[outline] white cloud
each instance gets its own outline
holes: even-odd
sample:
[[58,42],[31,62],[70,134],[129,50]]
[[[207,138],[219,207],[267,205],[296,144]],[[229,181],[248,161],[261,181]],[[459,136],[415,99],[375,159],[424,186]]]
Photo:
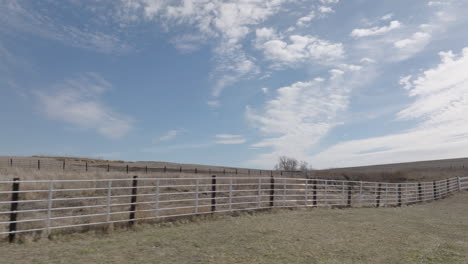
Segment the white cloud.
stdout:
[[404,37],[397,40],[392,43],[398,54],[397,54],[396,59],[403,60],[411,57],[421,52],[434,40],[444,38],[448,28],[457,24],[463,25],[467,22],[465,14],[467,10],[466,5],[458,1],[446,1],[444,4],[437,7],[428,23],[422,24],[411,30],[409,34]]
[[179,35],[173,38],[171,42],[178,50],[184,53],[188,53],[193,52],[199,49],[201,45],[205,43],[206,42],[206,38],[205,37],[201,35],[190,34],[187,34],[183,35]]
[[428,4],[428,6],[442,6],[449,5],[449,3],[441,1],[429,1]]
[[221,106],[221,103],[217,100],[211,100],[206,103],[211,107],[217,107]]
[[365,57],[366,58],[363,58],[359,61],[362,63],[373,63],[377,62],[373,59]]
[[390,14],[387,14],[381,17],[381,21],[382,20],[386,21],[392,19],[394,15],[393,13],[388,13]]
[[409,89],[413,86],[412,85],[410,81],[410,79],[413,77],[410,75],[402,77],[401,76],[399,83],[401,85],[406,89],[408,90]]
[[71,46],[106,53],[118,53],[130,51],[131,47],[125,43],[115,34],[110,34],[96,30],[92,27],[83,26],[84,29],[69,25],[65,23],[61,23],[46,14],[41,13],[44,9],[32,7],[26,2],[13,0],[11,1],[0,1],[0,8],[2,11],[2,16],[0,16],[1,29],[11,34],[16,34],[19,32],[24,32],[45,38],[55,40]]
[[267,102],[262,111],[256,111],[247,106],[246,117],[262,134],[265,138],[252,145],[252,147],[269,149],[269,151],[249,161],[247,165],[268,168],[272,167],[278,156],[285,155],[306,160],[309,152],[331,129],[340,123],[338,116],[347,108],[349,101],[349,94],[355,83],[351,75],[355,74],[351,68],[344,69],[331,69],[329,79],[320,78],[307,82],[297,82],[289,86],[279,88],[275,98]]
[[313,11],[307,15],[302,17],[297,20],[296,25],[299,27],[304,27],[310,25],[310,23],[315,17],[315,12]]
[[220,55],[216,58],[217,63],[217,67],[216,71],[218,78],[213,88],[212,93],[212,97],[219,97],[224,88],[230,85],[243,78],[248,79],[255,76],[259,73],[259,69],[255,63],[253,58],[247,56],[237,45],[233,47],[227,46],[223,46],[218,49],[214,52]]
[[265,87],[261,88],[261,91],[265,94],[267,94],[269,91],[269,89]]
[[78,128],[88,130],[94,130],[102,135],[112,139],[117,139],[126,135],[132,128],[132,119],[126,116],[116,113],[100,101],[100,96],[111,88],[111,84],[99,75],[94,73],[89,73],[74,79],[67,79],[61,83],[55,85],[55,92],[36,91],[38,96],[41,108],[48,118],[68,123]]
[[320,6],[318,10],[320,10],[318,11],[325,14],[329,13],[333,13],[334,11],[333,9],[327,6]]
[[[160,21],[168,28],[174,28],[179,25],[193,26],[203,40],[214,40],[215,44],[213,49],[216,66],[212,76],[215,81],[212,92],[212,97],[218,97],[225,87],[229,86],[241,79],[248,79],[259,73],[259,69],[254,59],[247,55],[240,42],[252,31],[254,27],[264,22],[273,15],[281,11],[283,3],[290,2],[286,0],[260,0],[238,1],[208,0],[161,1],[141,0],[126,0],[121,6],[124,14],[133,14],[129,17],[134,17],[134,13],[144,13],[143,19]],[[177,48],[186,51],[193,51],[198,47],[196,42],[184,40],[179,37],[175,41]]]
[[165,134],[160,137],[159,136],[159,141],[168,141],[174,139],[178,134],[179,136],[180,132],[179,130],[171,130],[169,131]]
[[340,1],[338,0],[321,0],[319,1],[323,4],[336,4]]
[[394,20],[393,22],[392,20],[388,26],[378,27],[374,27],[366,29],[355,29],[352,31],[350,35],[355,38],[367,37],[372,36],[376,36],[385,34],[393,30],[397,29],[401,27],[401,23],[398,21]]
[[215,143],[216,144],[226,144],[230,145],[235,144],[242,144],[246,142],[246,140],[243,136],[239,135],[227,134],[219,134],[215,135],[216,140]]
[[361,140],[353,140],[337,144],[313,157],[313,164],[317,164],[323,167],[360,165],[386,163],[459,157],[468,155],[468,76],[466,72],[468,65],[468,46],[459,56],[450,51],[440,53],[441,63],[435,67],[425,71],[416,77],[407,76],[402,78],[401,82],[408,91],[410,97],[415,98],[414,102],[398,113],[398,119],[408,119],[420,121],[416,126],[403,132],[389,135]]
[[293,35],[289,36],[289,43],[280,38],[275,38],[275,34],[269,34],[270,39],[265,38],[264,34],[260,34],[258,37],[256,47],[262,50],[266,59],[274,63],[274,67],[293,66],[306,62],[310,63],[327,64],[338,61],[344,57],[344,49],[342,43],[334,43],[311,36]]
[[[407,88],[411,97],[417,97],[416,101],[411,105],[399,113],[399,118],[410,119],[416,118],[426,120],[421,124],[426,125],[430,125],[461,122],[468,121],[468,76],[467,72],[468,66],[468,47],[464,49],[459,57],[454,55],[452,51],[439,53],[443,62],[435,68],[425,71],[422,75],[415,79],[410,84],[408,78],[408,83],[405,88]],[[463,127],[468,130],[468,125]]]
[[211,147],[215,144],[212,143],[195,143],[191,144],[179,144],[168,146],[162,146],[146,148],[142,149],[142,152],[153,153],[166,153],[172,151],[195,149]]
[[404,53],[409,55],[412,54],[416,53],[424,49],[430,42],[432,38],[431,34],[427,32],[417,32],[408,38],[400,40],[395,42],[395,47],[399,49]]

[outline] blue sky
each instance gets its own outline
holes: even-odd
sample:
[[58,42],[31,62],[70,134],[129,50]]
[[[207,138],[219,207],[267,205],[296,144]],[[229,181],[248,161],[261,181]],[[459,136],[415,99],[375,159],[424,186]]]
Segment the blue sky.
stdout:
[[128,160],[152,160],[272,169],[279,155],[285,155],[306,161],[315,168],[323,168],[462,157],[468,153],[468,2],[453,0],[438,1],[312,0],[197,0],[174,1],[156,0],[32,1],[0,0],[0,155],[66,155]]

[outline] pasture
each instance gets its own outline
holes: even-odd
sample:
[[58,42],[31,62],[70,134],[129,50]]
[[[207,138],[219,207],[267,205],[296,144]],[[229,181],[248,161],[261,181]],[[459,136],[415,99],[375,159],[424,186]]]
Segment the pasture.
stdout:
[[463,192],[442,200],[429,203],[395,208],[371,208],[329,209],[323,208],[284,210],[251,214],[242,214],[238,217],[222,216],[194,218],[189,222],[164,223],[157,225],[137,225],[134,229],[105,235],[92,233],[57,235],[50,240],[42,240],[38,242],[25,242],[21,244],[3,244],[0,248],[1,263],[126,263],[320,263],[468,263],[468,192]]

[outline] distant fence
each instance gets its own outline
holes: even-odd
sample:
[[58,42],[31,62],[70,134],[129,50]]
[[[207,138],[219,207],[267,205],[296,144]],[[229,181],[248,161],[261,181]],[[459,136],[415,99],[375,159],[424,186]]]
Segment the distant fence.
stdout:
[[158,167],[143,165],[139,162],[135,163],[123,163],[110,162],[110,163],[86,161],[78,161],[60,160],[51,158],[39,159],[41,158],[36,159],[28,157],[15,157],[9,158],[5,157],[0,159],[0,168],[18,168],[38,170],[70,171],[79,172],[121,172],[129,174],[137,173],[144,174],[161,172],[176,173],[214,174],[255,175],[269,175],[272,173],[279,176],[289,176],[287,177],[302,175],[302,172],[298,171],[277,171],[253,169],[215,167],[209,168],[208,166],[198,167],[190,165],[183,165],[177,166],[174,164],[167,166],[158,166]]
[[114,227],[133,225],[136,221],[147,222],[169,218],[256,210],[278,208],[317,207],[376,207],[399,206],[442,199],[455,192],[468,188],[468,178],[453,178],[431,182],[409,183],[394,183],[313,179],[284,178],[271,175],[267,177],[226,177],[213,175],[209,177],[173,178],[138,178],[82,180],[21,180],[17,178],[7,181],[0,181],[0,236],[12,242],[17,234],[32,233],[40,237],[61,229],[66,229],[70,232],[85,231],[94,226]]

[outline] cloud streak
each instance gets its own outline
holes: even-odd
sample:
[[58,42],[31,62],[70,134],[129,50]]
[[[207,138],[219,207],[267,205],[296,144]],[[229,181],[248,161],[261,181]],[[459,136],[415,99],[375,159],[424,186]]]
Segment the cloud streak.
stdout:
[[395,20],[393,22],[392,20],[388,26],[378,27],[374,27],[366,29],[354,29],[351,33],[350,35],[355,38],[359,38],[366,37],[374,36],[383,35],[393,30],[397,29],[401,27],[401,23],[399,21]]
[[[305,160],[309,157],[309,153],[318,142],[334,127],[341,123],[338,117],[348,107],[350,91],[354,85],[351,79],[359,74],[360,67],[347,65],[339,69],[331,69],[327,79],[319,78],[306,82],[298,82],[278,89],[275,98],[267,102],[262,111],[256,111],[247,106],[246,117],[265,137],[251,146],[251,147],[270,150],[267,153],[261,154],[246,164],[270,169],[279,156],[286,155]],[[349,81],[344,85],[345,80]]]
[[337,144],[311,158],[314,164],[323,167],[335,167],[399,162],[431,159],[454,158],[468,155],[468,141],[468,78],[466,71],[468,64],[468,46],[459,55],[455,54],[451,51],[440,53],[441,61],[436,67],[427,70],[415,77],[409,76],[402,78],[402,83],[408,91],[409,96],[415,100],[397,114],[399,120],[415,120],[419,123],[409,130],[385,136],[366,139],[349,141]]
[[13,1],[0,1],[0,8],[2,11],[2,16],[0,16],[0,21],[1,25],[0,30],[10,34],[16,35],[20,32],[38,36],[43,38],[55,40],[67,45],[79,48],[105,53],[120,53],[130,51],[131,47],[120,39],[116,34],[111,34],[91,28],[82,29],[75,26],[60,22],[54,17],[41,13],[43,9],[35,7],[24,1],[11,0]]
[[227,134],[217,134],[219,135],[215,135],[216,140],[215,143],[216,144],[230,145],[237,144],[242,144],[246,142],[246,140],[243,136],[239,135]]
[[115,112],[99,100],[100,96],[105,92],[111,89],[112,85],[96,73],[88,73],[74,79],[68,79],[54,86],[54,91],[49,92],[41,91],[36,92],[42,112],[50,119],[59,121],[70,124],[77,128],[87,130],[93,130],[105,137],[112,139],[118,139],[124,137],[132,128],[132,119],[124,115]]

